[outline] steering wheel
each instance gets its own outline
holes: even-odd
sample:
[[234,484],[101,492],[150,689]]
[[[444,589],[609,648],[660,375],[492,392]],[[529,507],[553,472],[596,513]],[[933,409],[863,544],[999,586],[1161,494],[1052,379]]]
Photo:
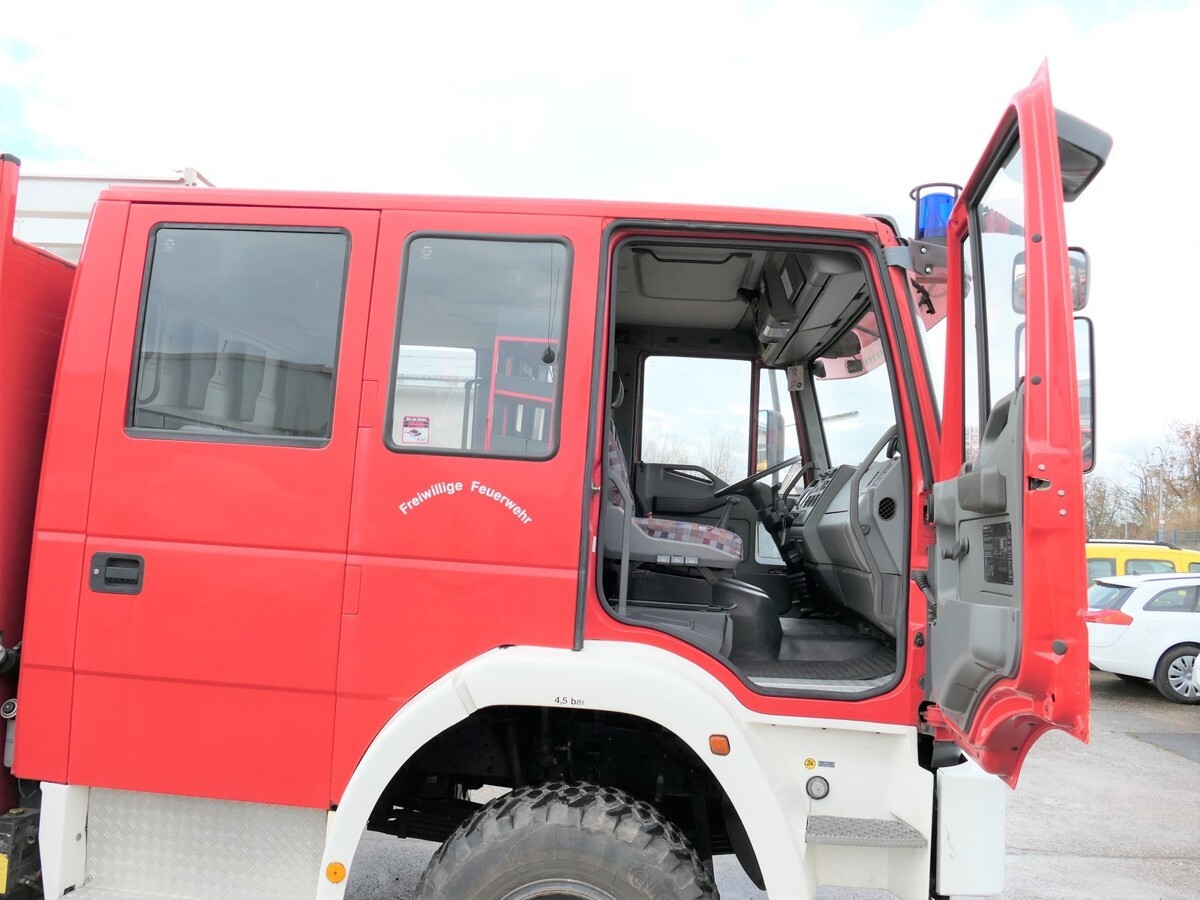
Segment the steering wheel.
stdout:
[[785,469],[799,462],[801,457],[796,455],[761,471],[719,489],[712,494],[716,498],[721,498],[742,492],[751,485],[767,477]]

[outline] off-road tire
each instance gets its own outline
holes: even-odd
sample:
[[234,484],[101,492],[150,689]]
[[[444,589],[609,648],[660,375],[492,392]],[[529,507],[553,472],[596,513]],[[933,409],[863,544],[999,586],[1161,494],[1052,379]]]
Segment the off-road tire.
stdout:
[[1193,645],[1184,645],[1174,648],[1163,655],[1155,670],[1154,683],[1161,694],[1169,701],[1184,704],[1200,704],[1200,691],[1195,686],[1182,680],[1186,666],[1186,658],[1192,657],[1193,666],[1200,662],[1200,649]]
[[516,789],[489,802],[461,825],[435,852],[415,892],[418,900],[519,900],[523,898],[585,898],[589,900],[717,900],[719,893],[684,834],[653,807],[620,790],[583,783],[551,783]]

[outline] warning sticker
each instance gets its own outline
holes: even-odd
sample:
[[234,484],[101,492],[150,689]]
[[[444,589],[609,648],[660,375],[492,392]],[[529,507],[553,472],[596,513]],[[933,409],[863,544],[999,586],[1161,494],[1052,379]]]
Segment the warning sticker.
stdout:
[[429,444],[430,424],[429,416],[403,416],[403,428],[400,441],[405,444],[412,444],[425,445]]
[[985,525],[983,529],[984,553],[984,578],[987,583],[1013,585],[1013,562],[1012,527],[1010,521]]

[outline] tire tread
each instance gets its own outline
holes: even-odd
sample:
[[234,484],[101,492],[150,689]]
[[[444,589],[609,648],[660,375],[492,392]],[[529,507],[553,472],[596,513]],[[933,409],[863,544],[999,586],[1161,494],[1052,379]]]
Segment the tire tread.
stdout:
[[455,868],[499,840],[522,829],[563,823],[609,837],[652,859],[674,889],[673,897],[682,900],[718,900],[717,889],[683,832],[651,805],[619,789],[584,783],[554,782],[519,788],[490,801],[459,825],[434,853],[418,885],[415,897],[427,900],[461,900],[444,891]]

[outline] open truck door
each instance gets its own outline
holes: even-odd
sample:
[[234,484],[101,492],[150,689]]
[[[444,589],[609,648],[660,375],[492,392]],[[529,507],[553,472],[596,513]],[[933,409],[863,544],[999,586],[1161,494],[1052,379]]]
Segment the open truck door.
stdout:
[[1089,701],[1087,637],[1082,617],[1085,591],[1083,463],[1072,285],[1087,278],[1071,278],[1062,204],[1078,196],[1103,165],[1112,141],[1106,134],[1053,108],[1047,70],[1043,64],[1032,84],[1014,97],[951,214],[947,228],[948,319],[946,392],[941,459],[932,501],[936,540],[929,563],[933,593],[930,614],[928,721],[944,727],[965,752],[986,769],[1014,785],[1026,753],[1041,734],[1054,727],[1087,741]]

